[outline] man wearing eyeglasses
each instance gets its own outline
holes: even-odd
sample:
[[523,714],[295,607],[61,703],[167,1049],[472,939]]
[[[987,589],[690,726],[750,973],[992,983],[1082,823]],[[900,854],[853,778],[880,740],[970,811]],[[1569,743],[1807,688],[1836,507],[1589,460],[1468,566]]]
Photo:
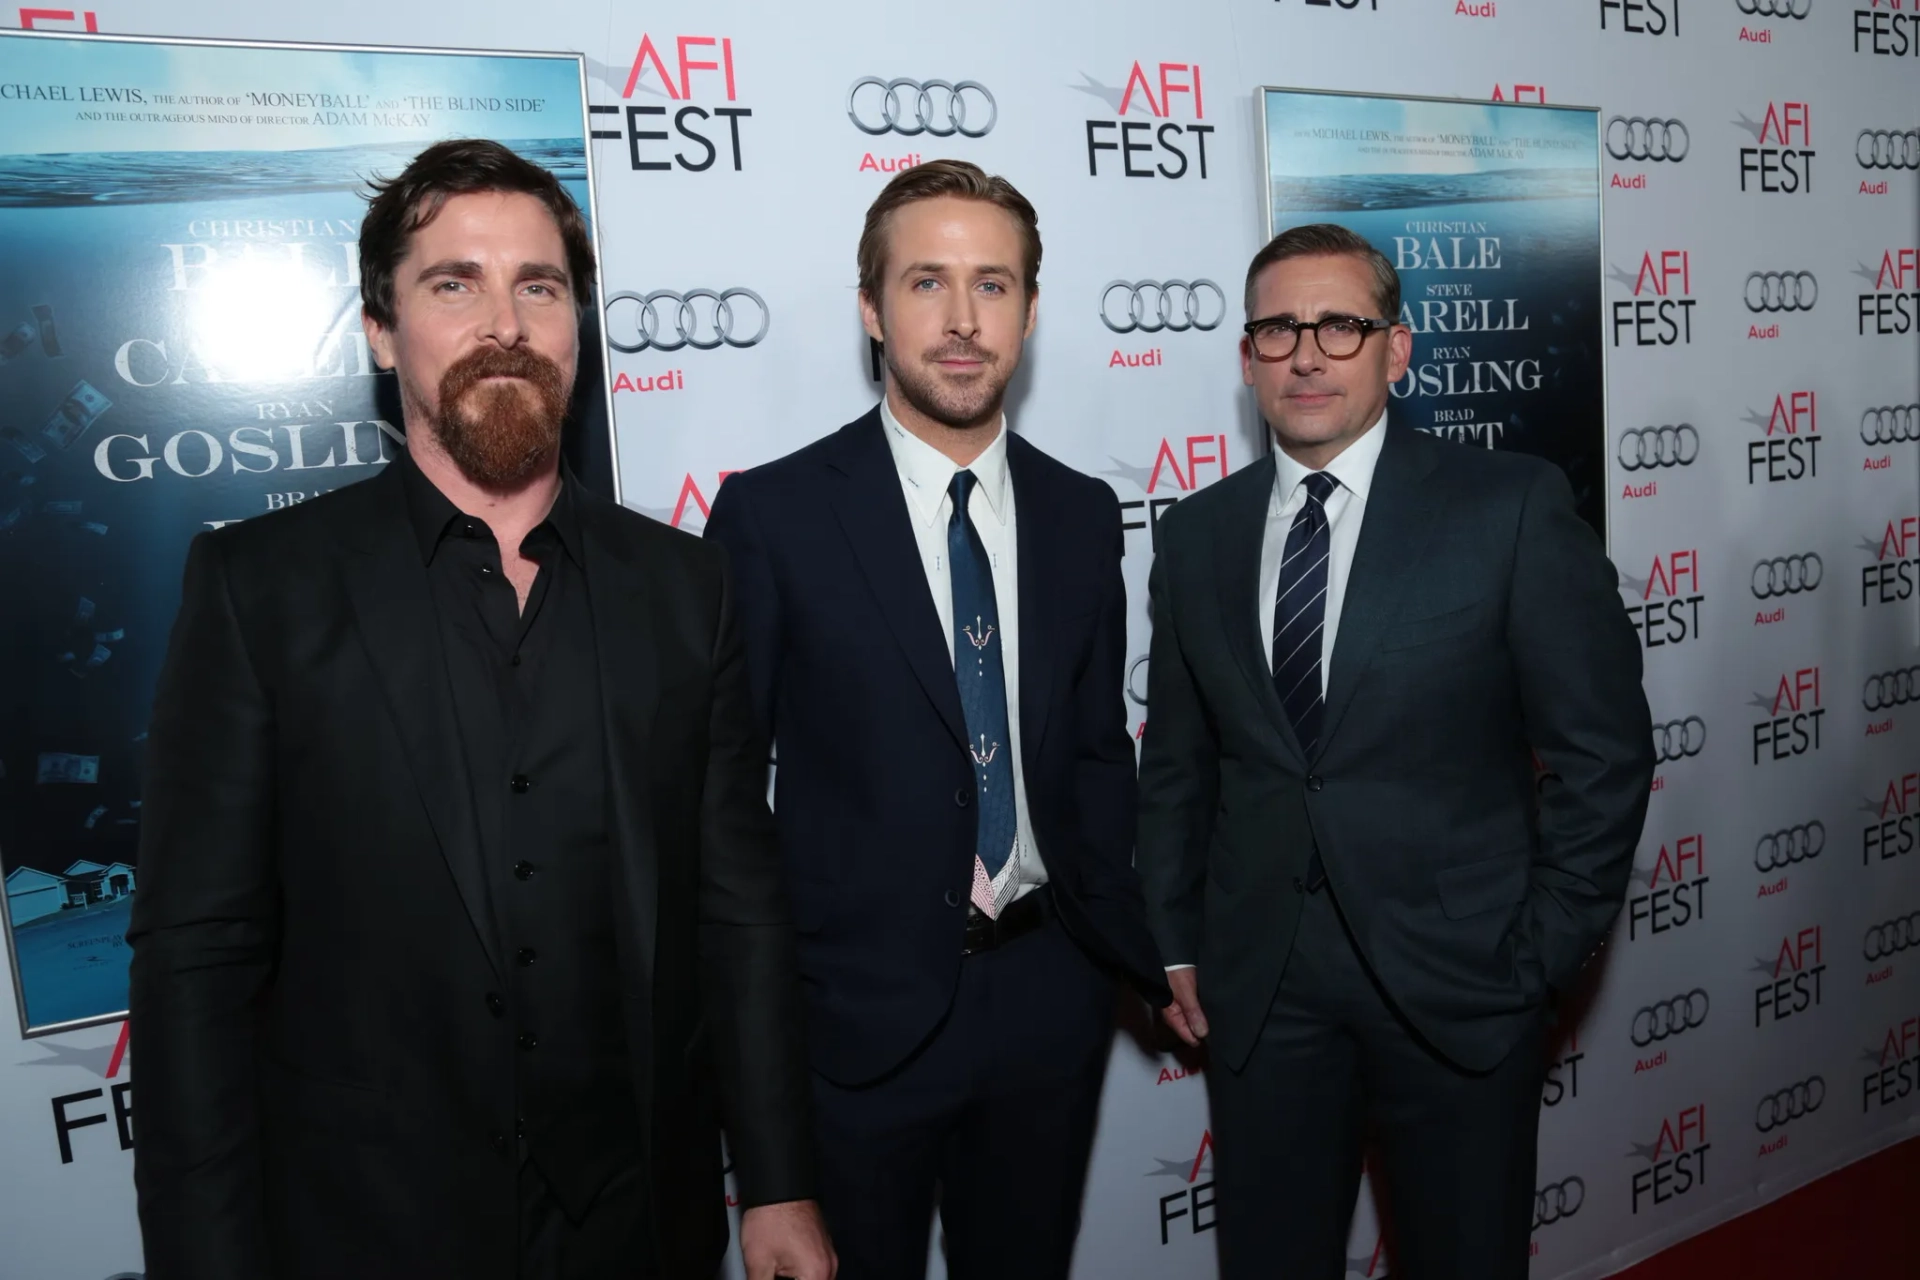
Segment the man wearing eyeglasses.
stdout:
[[1277,446],[1270,455],[1165,514],[1150,582],[1153,624],[1137,862],[1175,999],[1166,1019],[1189,1044],[1207,1038],[1222,1280],[1339,1280],[1367,1135],[1379,1141],[1396,1247],[1393,1270],[1427,1280],[1525,1280],[1532,1220],[1538,1111],[1552,1007],[1606,934],[1624,896],[1654,766],[1637,643],[1617,594],[1615,575],[1559,469],[1531,457],[1449,444],[1386,421],[1390,386],[1405,375],[1412,350],[1393,264],[1355,233],[1326,223],[1287,230],[1256,254],[1248,273],[1242,367]]

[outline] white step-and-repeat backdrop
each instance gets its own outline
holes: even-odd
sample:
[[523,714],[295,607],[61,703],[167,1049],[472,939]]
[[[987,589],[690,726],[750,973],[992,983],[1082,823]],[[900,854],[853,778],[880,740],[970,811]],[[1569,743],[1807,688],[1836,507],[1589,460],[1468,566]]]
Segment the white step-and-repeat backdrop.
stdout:
[[[892,172],[934,156],[964,157],[1011,178],[1037,205],[1046,242],[1039,327],[1010,405],[1016,430],[1070,464],[1109,480],[1129,514],[1127,578],[1135,599],[1130,708],[1144,722],[1145,586],[1156,520],[1173,501],[1255,460],[1264,445],[1235,363],[1238,282],[1263,233],[1255,87],[1273,85],[1597,105],[1603,125],[1611,540],[1624,602],[1641,633],[1661,764],[1627,909],[1547,1077],[1534,1243],[1537,1277],[1601,1276],[1914,1132],[1920,1100],[1920,422],[1920,0],[1089,0],[869,7],[686,0],[242,5],[216,0],[101,0],[98,10],[7,10],[6,25],[273,40],[577,50],[588,58],[622,492],[630,506],[696,531],[724,475],[790,451],[864,412],[878,389],[855,309],[854,249],[864,208]],[[130,1175],[136,1069],[114,1026],[22,1041],[0,1007],[0,1272],[8,1280],[137,1278],[141,1265]],[[1117,1033],[1076,1275],[1207,1278],[1214,1272],[1210,1139],[1201,1071]],[[1113,281],[1154,294],[1171,282],[1214,283],[1229,305],[1148,330],[1101,300]],[[1349,1252],[1351,1276],[1386,1275],[1374,1213],[1364,1199]]]

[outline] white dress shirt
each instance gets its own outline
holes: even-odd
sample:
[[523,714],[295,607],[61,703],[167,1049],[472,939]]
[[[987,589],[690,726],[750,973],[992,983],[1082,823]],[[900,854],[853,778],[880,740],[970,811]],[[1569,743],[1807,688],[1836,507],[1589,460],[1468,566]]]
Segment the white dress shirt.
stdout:
[[[1385,438],[1385,411],[1373,425],[1323,469],[1339,482],[1324,504],[1330,539],[1327,586],[1321,642],[1321,677],[1324,696],[1345,594],[1371,481]],[[1259,644],[1271,675],[1275,608],[1285,544],[1291,525],[1307,500],[1305,480],[1310,470],[1278,449],[1274,451],[1276,470],[1263,534],[1255,622]],[[1167,965],[1168,972],[1195,967],[1190,964]]]
[[[1018,598],[1016,516],[1007,460],[1007,424],[1003,416],[991,444],[968,468],[977,479],[970,496],[968,513],[989,558],[1001,636],[1016,815],[1015,847],[993,882],[996,912],[1049,879],[1033,838],[1022,765],[1019,689],[1020,640]],[[952,505],[949,489],[954,475],[963,468],[900,425],[883,398],[880,409],[884,432],[904,491],[916,543],[951,663],[955,644],[951,575],[947,560],[947,537]]]

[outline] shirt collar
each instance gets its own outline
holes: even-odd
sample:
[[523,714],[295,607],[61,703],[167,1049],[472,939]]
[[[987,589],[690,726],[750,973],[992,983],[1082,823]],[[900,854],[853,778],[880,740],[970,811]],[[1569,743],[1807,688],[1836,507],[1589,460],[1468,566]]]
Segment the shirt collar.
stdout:
[[[897,469],[911,498],[912,515],[922,527],[936,522],[954,474],[961,469],[951,459],[901,426],[883,398],[879,407],[885,436]],[[967,467],[977,479],[977,490],[986,500],[994,519],[1004,526],[1008,509],[1007,421],[1003,413],[991,444]]]
[[[1324,470],[1344,487],[1364,501],[1385,440],[1387,415],[1385,410],[1371,427],[1330,462]],[[1310,471],[1277,447],[1274,452],[1276,467],[1274,497],[1283,506]]]
[[[466,516],[420,469],[408,450],[402,449],[392,465],[400,467],[410,520],[423,564],[431,564],[438,546],[455,522]],[[577,482],[563,460],[561,467],[561,481],[554,503],[542,525],[551,525],[565,553],[578,564],[580,560],[580,529],[578,504],[572,491]]]

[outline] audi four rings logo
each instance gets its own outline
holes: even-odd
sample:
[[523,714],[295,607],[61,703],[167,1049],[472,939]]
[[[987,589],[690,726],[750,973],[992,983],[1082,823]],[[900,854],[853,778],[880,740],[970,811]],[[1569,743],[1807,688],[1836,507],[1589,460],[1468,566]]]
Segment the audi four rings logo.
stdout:
[[1786,19],[1805,19],[1810,13],[1812,0],[1736,0],[1736,7],[1740,13],[1756,16]]
[[1824,1100],[1826,1086],[1823,1077],[1814,1076],[1761,1098],[1756,1106],[1755,1127],[1760,1133],[1766,1133],[1789,1122],[1818,1110]]
[[1814,860],[1823,852],[1826,836],[1824,825],[1817,820],[1762,835],[1757,842],[1754,854],[1754,864],[1757,870],[1764,873],[1785,868],[1795,863]]
[[1709,1010],[1709,995],[1704,989],[1696,988],[1688,992],[1637,1010],[1633,1017],[1630,1030],[1632,1043],[1639,1048],[1703,1025]]
[[1746,279],[1744,298],[1747,308],[1754,312],[1804,311],[1813,309],[1818,296],[1817,280],[1810,271],[1790,272],[1752,272]]
[[1819,585],[1823,576],[1823,563],[1816,553],[1807,553],[1758,561],[1753,568],[1750,583],[1753,596],[1763,599],[1815,590]]
[[1683,719],[1654,725],[1652,731],[1658,762],[1663,763],[1697,755],[1703,749],[1706,739],[1706,725],[1700,716],[1690,716]]
[[1871,407],[1863,411],[1860,427],[1860,434],[1864,444],[1875,445],[1920,441],[1920,403],[1906,405]]
[[1605,145],[1609,155],[1616,160],[1663,161],[1678,162],[1684,160],[1690,147],[1690,135],[1685,124],[1677,119],[1614,116],[1606,124]]
[[1535,1229],[1555,1223],[1576,1214],[1584,1203],[1585,1187],[1582,1179],[1575,1176],[1537,1190],[1533,1225]]
[[1131,662],[1126,673],[1125,686],[1128,697],[1143,708],[1147,706],[1148,696],[1148,685],[1149,655],[1141,655]]
[[[688,347],[708,351],[724,345],[742,349],[758,344],[767,334],[771,317],[766,302],[753,290],[735,286],[721,291],[696,289],[681,293],[661,289],[644,294],[629,291],[613,294],[606,303],[608,343],[616,351],[630,354],[645,350],[669,352]],[[633,305],[616,318],[615,307],[625,302]],[[635,337],[626,338],[629,328]]]
[[1920,665],[1871,675],[1863,683],[1863,708],[1870,712],[1883,710],[1912,703],[1920,693]]
[[1868,928],[1863,936],[1863,957],[1870,962],[1894,955],[1920,944],[1920,910]]
[[1856,139],[1856,160],[1861,167],[1869,169],[1920,169],[1920,127],[1903,131],[1883,130],[1861,130]]
[[1689,465],[1697,459],[1700,446],[1699,434],[1691,424],[1683,424],[1631,429],[1623,433],[1617,451],[1618,460],[1622,468],[1629,471]]
[[[1100,314],[1103,323],[1115,333],[1203,330],[1209,331],[1218,327],[1227,312],[1224,291],[1209,279],[1155,281],[1112,281],[1101,293]],[[1117,320],[1114,312],[1124,298],[1124,313]]]
[[904,78],[886,80],[869,75],[855,82],[847,99],[849,120],[862,132],[877,136],[891,132],[906,136],[927,135],[944,138],[957,134],[976,139],[990,132],[997,121],[997,103],[992,93],[977,80],[963,80],[956,82],[935,79],[922,82]]

